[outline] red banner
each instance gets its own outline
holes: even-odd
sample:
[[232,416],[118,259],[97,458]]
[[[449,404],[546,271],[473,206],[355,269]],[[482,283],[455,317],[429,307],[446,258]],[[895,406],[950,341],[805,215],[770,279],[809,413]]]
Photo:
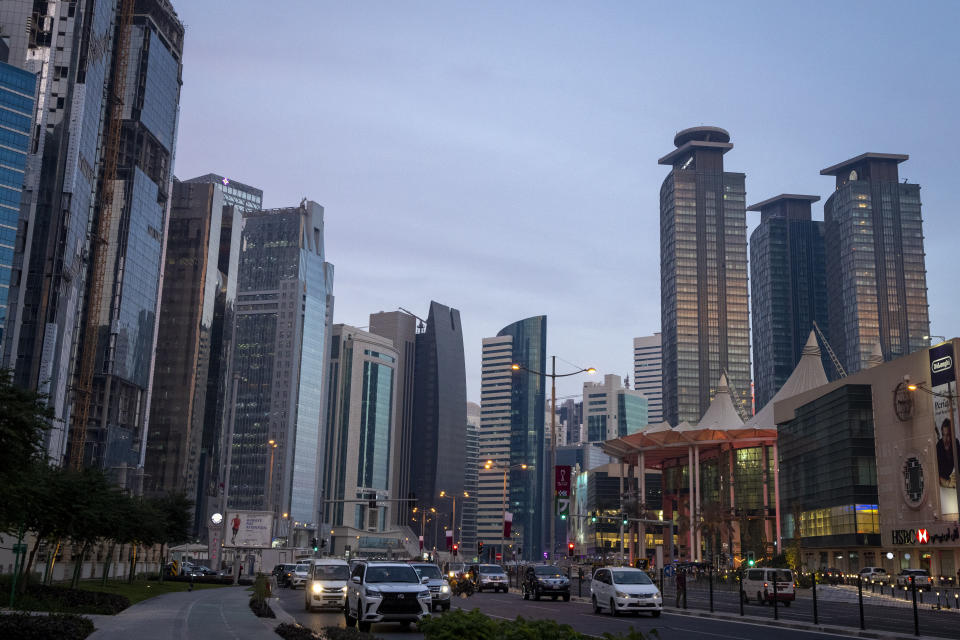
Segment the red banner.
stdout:
[[424,536],[420,535],[422,536],[419,536],[419,547],[420,551],[422,551],[424,546]]
[[503,535],[504,539],[509,539],[511,534],[512,523],[513,515],[511,512],[504,512],[504,528]]
[[560,465],[555,466],[555,495],[560,497],[569,498],[571,486],[571,472],[572,470],[570,466]]
[[453,530],[446,530],[445,535],[446,533],[446,546],[448,551],[452,550],[453,544]]

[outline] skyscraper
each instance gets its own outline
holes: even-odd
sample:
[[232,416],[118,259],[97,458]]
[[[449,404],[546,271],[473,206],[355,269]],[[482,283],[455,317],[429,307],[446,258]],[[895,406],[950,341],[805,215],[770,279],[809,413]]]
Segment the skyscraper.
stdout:
[[721,373],[726,372],[740,406],[750,406],[750,366],[745,197],[745,174],[724,171],[723,155],[733,147],[728,132],[720,128],[700,126],[680,131],[674,138],[676,149],[660,159],[658,163],[672,167],[662,185],[660,194],[661,216],[661,309],[663,341],[663,418],[674,425],[682,421],[696,423],[707,409]]
[[891,360],[926,346],[929,329],[920,193],[920,185],[899,182],[898,165],[910,156],[898,154],[866,153],[822,170],[821,175],[835,176],[835,191],[823,206],[827,280],[827,298],[831,345],[849,374],[866,368],[872,351],[879,342],[885,360]]
[[[506,470],[507,511],[513,513],[511,543],[519,558],[538,558],[545,549],[545,533],[552,511],[546,501],[547,465],[544,419],[545,401],[544,377],[522,369],[545,372],[547,316],[536,316],[511,324],[500,331],[497,337],[483,339],[481,398],[481,423],[479,435],[480,461],[493,460],[492,468],[479,470],[478,538],[486,544],[499,545],[503,540],[503,510],[502,495]],[[524,367],[517,372],[511,369],[512,363]]]
[[[397,439],[396,422],[397,396],[395,392],[396,370],[399,354],[389,339],[346,325],[333,325],[329,361],[329,397],[327,403],[327,445],[325,449],[325,489],[324,522],[334,528],[335,539],[352,539],[358,532],[395,530],[392,514],[398,503],[391,501],[394,496],[391,483]],[[362,542],[353,542],[355,552],[363,550]],[[374,506],[370,504],[370,499],[382,499]]]
[[648,418],[648,400],[641,392],[624,388],[621,378],[613,373],[604,376],[603,382],[585,382],[583,386],[583,410],[587,442],[601,442],[633,434],[645,429],[649,423]]
[[263,510],[289,514],[291,520],[299,524],[293,536],[303,544],[307,530],[316,533],[321,495],[323,430],[327,381],[325,366],[333,309],[333,265],[324,261],[323,234],[323,207],[306,199],[299,206],[247,213],[239,254],[236,314],[233,330],[231,425],[227,438],[227,508]]
[[819,200],[818,196],[783,194],[748,207],[748,211],[759,211],[762,219],[750,237],[750,255],[755,407],[762,408],[774,396],[796,367],[814,322],[829,337],[826,298],[823,223],[811,219],[811,204]]
[[425,331],[416,335],[416,357],[414,395],[414,429],[412,447],[411,486],[418,499],[435,505],[440,516],[450,522],[456,539],[460,538],[460,517],[454,522],[453,499],[440,498],[441,492],[463,504],[465,487],[464,470],[466,462],[466,382],[462,330],[459,311],[431,301]]
[[218,495],[219,477],[212,471],[219,468],[219,442],[230,384],[226,376],[230,340],[244,207],[259,209],[263,192],[234,182],[232,189],[243,189],[250,198],[239,200],[226,195],[223,178],[207,182],[174,182],[157,344],[178,346],[174,349],[157,349],[145,469],[144,491],[149,495],[185,491],[196,503],[195,523],[205,521],[207,498]]
[[[397,352],[395,391],[397,398],[396,407],[395,452],[391,470],[391,494],[397,499],[412,498],[411,476],[414,472],[412,465],[412,453],[414,426],[414,398],[417,319],[408,313],[401,311],[370,313],[369,322],[370,333],[390,339]],[[417,505],[412,502],[396,503],[392,513],[394,523],[398,525],[410,525],[411,509]]]
[[643,393],[648,401],[648,424],[653,425],[658,424],[663,421],[663,393],[662,352],[661,335],[659,332],[649,336],[637,337],[633,339],[634,359],[634,389]]
[[461,523],[461,547],[464,557],[471,557],[477,550],[477,539],[478,490],[480,462],[479,443],[480,407],[476,403],[468,402],[466,409],[466,436],[465,440],[466,458],[464,470],[464,487],[470,497],[463,500]]

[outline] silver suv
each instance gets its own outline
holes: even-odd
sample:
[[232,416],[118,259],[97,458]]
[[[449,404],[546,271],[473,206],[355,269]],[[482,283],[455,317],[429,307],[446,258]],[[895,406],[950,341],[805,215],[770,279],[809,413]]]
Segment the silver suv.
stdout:
[[428,588],[429,578],[425,577],[421,579],[417,572],[410,564],[394,562],[368,562],[355,566],[349,582],[345,610],[346,626],[351,627],[358,624],[360,631],[369,631],[371,623],[398,622],[407,627],[430,614],[432,598]]
[[432,599],[432,609],[441,608],[445,611],[449,611],[451,604],[451,589],[448,581],[447,581],[437,565],[430,563],[410,563],[421,578],[429,578],[427,585],[430,591]]

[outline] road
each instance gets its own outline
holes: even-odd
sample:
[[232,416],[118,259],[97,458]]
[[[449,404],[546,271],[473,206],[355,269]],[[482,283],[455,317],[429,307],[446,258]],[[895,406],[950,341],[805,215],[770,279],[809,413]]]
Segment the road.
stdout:
[[[477,609],[492,617],[511,620],[517,617],[552,619],[571,626],[580,631],[598,637],[604,632],[625,633],[631,626],[642,632],[656,628],[664,638],[701,638],[705,640],[716,638],[730,638],[736,640],[768,640],[772,630],[769,626],[694,617],[666,612],[659,618],[641,617],[616,617],[593,614],[589,602],[543,600],[538,602],[523,600],[519,594],[478,593],[469,598],[460,600],[459,605],[465,609]],[[344,626],[343,613],[308,613],[303,610],[303,590],[281,589],[279,595],[283,608],[301,624],[315,630],[328,626]],[[401,638],[417,640],[424,637],[414,630],[402,631],[395,625],[373,625],[372,633],[385,639]],[[836,639],[836,635],[785,629],[776,630],[777,640],[821,640]]]

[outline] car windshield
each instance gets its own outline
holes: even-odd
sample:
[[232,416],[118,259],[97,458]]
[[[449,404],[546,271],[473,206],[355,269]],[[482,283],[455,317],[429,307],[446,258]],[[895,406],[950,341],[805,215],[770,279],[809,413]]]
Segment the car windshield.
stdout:
[[504,570],[500,566],[496,565],[482,565],[478,568],[480,572],[486,574],[503,574]]
[[926,569],[912,569],[905,571],[905,574],[909,575],[924,576],[929,575]]
[[774,571],[775,577],[776,582],[791,582],[793,578],[789,571]]
[[439,567],[432,565],[414,565],[414,568],[421,577],[425,577],[433,579],[443,579]]
[[307,564],[299,564],[295,565],[295,571],[300,572],[308,572],[309,570],[309,565]]
[[401,566],[369,566],[366,572],[366,583],[419,583],[420,579],[416,571],[411,567],[407,565]]
[[558,568],[551,566],[538,566],[533,570],[537,576],[552,577],[563,577]]
[[342,565],[315,565],[314,570],[314,578],[318,580],[331,580],[346,581],[349,576],[349,570],[348,566]]
[[627,585],[645,585],[652,584],[652,581],[646,573],[642,571],[613,571],[613,582],[616,584]]

